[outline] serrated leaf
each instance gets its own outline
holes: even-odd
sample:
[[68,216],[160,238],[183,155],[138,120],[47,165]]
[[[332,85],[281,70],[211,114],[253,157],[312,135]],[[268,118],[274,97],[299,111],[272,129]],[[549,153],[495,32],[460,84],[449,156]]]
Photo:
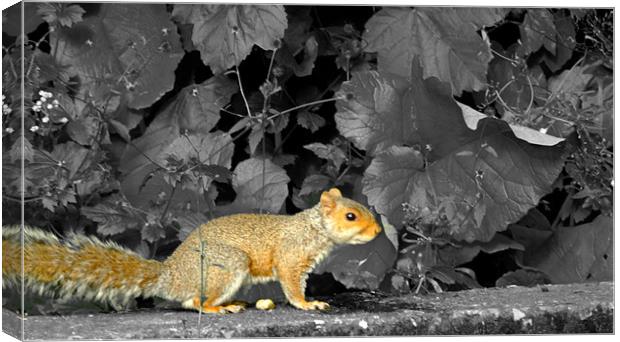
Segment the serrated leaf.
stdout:
[[82,22],[82,15],[86,12],[78,5],[70,5],[55,3],[43,3],[38,5],[37,14],[41,16],[44,21],[51,25],[55,25],[58,23],[62,26],[71,27],[75,23]]
[[457,95],[463,91],[480,90],[486,88],[486,72],[488,63],[492,57],[489,47],[478,34],[476,30],[484,26],[493,24],[503,18],[505,9],[491,8],[396,8],[386,7],[373,15],[367,23],[363,38],[368,44],[365,51],[378,53],[378,70],[396,75],[410,75],[412,59],[419,55],[424,72],[422,77],[427,78],[433,76],[451,84],[453,93]]
[[521,38],[526,54],[529,54],[538,50],[544,46],[546,50],[554,54],[556,53],[556,44],[555,39],[557,31],[556,30],[553,15],[548,9],[540,8],[542,9],[528,9],[523,22],[520,26]]
[[344,151],[339,147],[332,144],[327,145],[320,143],[311,143],[313,144],[304,145],[304,148],[309,150],[315,153],[319,158],[334,162],[336,169],[340,169],[341,165],[345,162],[347,158]]
[[81,213],[89,219],[98,223],[97,233],[108,236],[122,233],[128,230],[140,228],[145,222],[143,217],[136,213],[130,210],[125,206],[126,200],[121,196],[114,194],[106,199],[102,202],[93,207],[81,207]]
[[553,283],[573,283],[591,281],[609,281],[613,279],[613,221],[611,217],[600,215],[593,222],[571,227],[560,227],[542,244],[536,249],[524,254],[524,265],[543,271]]
[[41,203],[44,208],[52,212],[54,212],[58,204],[58,203],[55,199],[50,197],[45,196],[41,198]]
[[251,51],[254,44],[266,50],[272,50],[276,48],[276,41],[283,38],[287,23],[286,14],[282,5],[218,5],[212,4],[206,5],[191,5],[175,4],[171,17],[182,23],[193,23],[192,41],[200,52],[203,62],[211,67],[212,71],[216,74],[220,73],[235,65],[241,63]]
[[306,111],[304,111],[297,114],[297,122],[298,124],[314,133],[324,126],[326,122],[324,118],[317,114]]
[[233,180],[233,187],[237,195],[235,200],[232,205],[239,209],[249,210],[262,208],[268,212],[275,213],[279,212],[288,194],[288,183],[290,180],[286,174],[285,170],[270,161],[257,158],[250,158],[238,164],[234,171]]
[[161,225],[152,223],[147,223],[142,227],[141,232],[141,236],[143,240],[147,241],[152,243],[161,239],[165,237],[165,231]]
[[415,129],[415,122],[411,114],[411,98],[405,95],[408,90],[408,84],[399,79],[389,77],[385,77],[374,71],[354,73],[352,80],[344,83],[336,95],[346,98],[336,102],[337,112],[335,116],[337,127],[341,134],[353,142],[355,146],[372,154],[391,145],[410,144],[416,143],[418,139]]
[[107,3],[102,5],[97,13],[70,27],[59,27],[50,34],[50,43],[59,64],[72,66],[81,79],[83,92],[88,91],[94,94],[108,94],[112,91],[121,92],[128,96],[129,107],[137,109],[148,107],[174,87],[174,72],[183,54],[178,34],[163,4],[131,4]]

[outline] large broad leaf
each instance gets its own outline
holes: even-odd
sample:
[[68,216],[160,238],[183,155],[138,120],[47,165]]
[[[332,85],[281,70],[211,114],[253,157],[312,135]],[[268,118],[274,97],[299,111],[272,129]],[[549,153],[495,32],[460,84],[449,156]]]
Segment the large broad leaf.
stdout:
[[487,66],[492,57],[489,46],[475,30],[484,26],[493,24],[503,18],[505,9],[479,8],[467,9],[463,8],[393,8],[387,7],[376,13],[366,24],[366,31],[362,37],[369,43],[365,50],[378,53],[378,70],[398,75],[410,75],[412,59],[419,55],[424,71],[424,77],[434,76],[451,84],[454,94],[459,94],[464,90],[480,90],[486,88],[486,76]]
[[570,283],[590,281],[608,281],[613,280],[613,221],[611,217],[600,215],[593,222],[573,227],[560,227],[542,244],[535,249],[524,255],[524,264],[542,271],[548,276],[553,283]]
[[382,150],[391,145],[412,144],[416,143],[418,139],[413,118],[411,114],[411,97],[407,96],[409,92],[409,85],[404,81],[391,77],[385,77],[374,71],[355,73],[352,80],[343,84],[338,94],[345,98],[336,103],[337,109],[335,120],[340,133],[353,142],[355,146],[372,154],[377,150]]
[[179,36],[163,4],[128,4],[108,3],[102,5],[98,13],[68,27],[61,26],[51,33],[50,42],[60,65],[72,65],[76,73],[80,76],[82,84],[87,86],[89,92],[103,96],[112,90],[127,93],[129,100],[129,106],[136,109],[150,106],[164,94],[173,88],[175,76],[174,72],[183,54]]
[[422,144],[427,150],[426,165],[421,153],[409,147],[392,147],[377,155],[365,173],[364,192],[378,212],[387,216],[392,224],[400,224],[402,217],[401,203],[409,202],[412,206],[437,208],[446,215],[451,233],[454,239],[472,241],[489,241],[497,231],[504,230],[538,203],[541,197],[549,192],[564,164],[564,142],[551,146],[534,145],[517,137],[509,125],[504,121],[488,117],[477,121],[476,130],[468,128],[461,109],[452,98],[449,85],[440,82],[434,78],[423,81],[419,67],[414,67],[412,77],[413,112]]
[[22,8],[22,3],[24,8],[23,25],[24,32],[27,34],[35,30],[43,21],[37,13],[38,4],[31,2],[19,2],[1,11],[3,18],[2,23],[2,31],[11,36],[17,36],[21,35],[22,29],[22,16],[21,12]]
[[363,192],[368,198],[369,204],[375,207],[378,212],[386,216],[391,224],[399,226],[403,223],[404,215],[402,208],[402,204],[408,202],[409,195],[414,192],[415,180],[414,176],[423,174],[424,162],[422,154],[418,151],[410,147],[398,146],[392,146],[375,156],[366,170],[364,176],[364,185]]
[[233,175],[233,186],[237,196],[231,207],[234,211],[249,211],[262,208],[268,212],[275,213],[279,212],[288,194],[288,183],[290,180],[284,169],[267,159],[251,158],[238,164]]
[[220,73],[240,62],[248,55],[255,44],[266,50],[272,50],[278,47],[278,40],[284,38],[284,32],[287,27],[287,18],[283,5],[201,5],[197,4],[193,5],[175,4],[172,15],[174,19],[184,24],[193,24],[192,42],[199,49],[203,61],[210,66],[214,73]]
[[538,50],[544,46],[546,50],[554,54],[556,53],[556,44],[555,40],[557,31],[555,26],[553,14],[547,9],[528,9],[523,22],[520,27],[521,39],[527,55]]
[[567,14],[563,11],[558,11],[553,13],[555,28],[558,34],[554,38],[556,42],[556,51],[545,52],[543,59],[544,63],[554,72],[562,68],[562,67],[572,56],[575,49],[576,41],[576,33],[575,21],[570,18],[570,14]]
[[[214,77],[199,85],[192,85],[184,88],[170,104],[164,108],[150,125],[142,136],[127,146],[119,168],[124,175],[122,186],[123,190],[129,201],[136,205],[154,198],[161,190],[171,191],[160,177],[149,181],[149,187],[141,188],[143,180],[158,167],[152,161],[163,164],[165,157],[161,152],[175,140],[182,136],[181,131],[190,134],[207,134],[215,125],[219,119],[219,109],[228,102],[231,96],[237,89],[236,84],[223,76]],[[229,144],[230,149],[234,148],[233,144]]]

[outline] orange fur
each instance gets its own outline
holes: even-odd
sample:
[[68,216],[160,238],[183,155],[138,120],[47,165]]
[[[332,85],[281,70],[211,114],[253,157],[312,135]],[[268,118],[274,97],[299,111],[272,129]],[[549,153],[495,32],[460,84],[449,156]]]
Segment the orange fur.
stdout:
[[[63,296],[80,296],[105,299],[115,302],[124,302],[133,297],[141,295],[160,295],[158,282],[162,264],[153,260],[146,260],[132,252],[115,245],[81,237],[62,243],[50,234],[29,228],[25,232],[26,239],[24,253],[23,274],[27,283],[35,284],[40,293],[56,292]],[[20,241],[16,239],[5,239],[3,234],[3,276],[19,281],[21,277],[21,252]],[[43,239],[36,239],[37,235]]]

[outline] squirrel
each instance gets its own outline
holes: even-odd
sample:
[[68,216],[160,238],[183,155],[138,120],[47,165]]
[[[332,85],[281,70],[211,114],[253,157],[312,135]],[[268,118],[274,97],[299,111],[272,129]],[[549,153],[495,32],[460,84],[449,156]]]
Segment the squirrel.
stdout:
[[[50,233],[27,227],[23,231],[24,261],[23,274],[25,285],[42,294],[54,294],[67,297],[125,302],[136,297],[157,297],[178,302],[185,308],[210,313],[240,312],[245,306],[231,300],[242,285],[278,280],[289,303],[302,310],[326,310],[330,304],[319,301],[307,301],[304,294],[308,274],[338,244],[363,244],[375,238],[382,230],[371,212],[363,205],[342,195],[336,187],[322,193],[319,202],[315,206],[293,215],[251,214],[238,214],[216,218],[194,230],[164,262],[144,258],[112,242],[104,242],[96,238],[73,234],[62,240]],[[4,278],[3,284],[21,281],[21,233],[19,227],[3,229],[2,273]]]

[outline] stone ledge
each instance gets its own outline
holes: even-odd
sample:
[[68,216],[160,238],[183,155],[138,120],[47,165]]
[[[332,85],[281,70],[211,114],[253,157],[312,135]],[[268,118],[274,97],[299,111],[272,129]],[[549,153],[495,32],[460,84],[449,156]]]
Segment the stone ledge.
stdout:
[[498,334],[602,333],[613,333],[613,283],[608,283],[549,285],[530,288],[520,287],[480,289],[423,296],[408,295],[391,297],[361,292],[340,294],[328,299],[333,308],[328,312],[305,312],[280,303],[274,311],[261,311],[251,308],[242,313],[225,315],[201,315],[200,330],[198,323],[198,313],[178,310],[146,310],[130,312],[87,315],[53,316],[30,316],[23,320],[13,312],[3,309],[3,331],[16,337],[22,321],[25,325],[25,340],[74,339],[136,339],[262,337],[335,336],[361,335],[368,336],[413,335]]

